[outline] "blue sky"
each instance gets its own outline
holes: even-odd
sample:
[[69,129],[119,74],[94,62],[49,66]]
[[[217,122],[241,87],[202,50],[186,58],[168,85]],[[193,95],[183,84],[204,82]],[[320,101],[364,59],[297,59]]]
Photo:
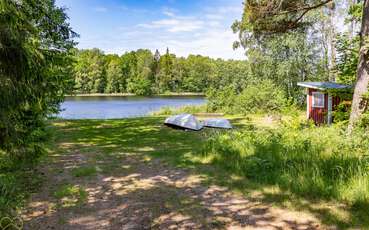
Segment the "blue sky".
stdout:
[[244,50],[232,50],[232,43],[237,39],[237,35],[233,34],[230,27],[235,20],[241,18],[242,10],[242,0],[143,0],[139,1],[129,0],[56,0],[57,5],[66,7],[72,28],[80,35],[78,48],[99,48],[108,53],[122,54],[127,51],[145,48],[152,50],[158,49],[162,54],[168,46],[170,51],[179,56],[186,56],[190,54],[200,54],[215,58],[236,59],[245,59]]

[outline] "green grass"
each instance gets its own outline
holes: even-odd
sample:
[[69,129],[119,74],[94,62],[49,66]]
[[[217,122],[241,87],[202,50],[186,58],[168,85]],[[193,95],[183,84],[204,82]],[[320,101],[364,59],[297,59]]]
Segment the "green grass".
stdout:
[[184,106],[177,108],[165,107],[163,108],[158,111],[152,113],[153,116],[167,115],[171,115],[184,113],[188,113],[192,114],[197,113],[202,113],[207,112],[207,106],[205,105],[186,105],[188,106]]
[[79,186],[75,185],[65,184],[58,188],[53,194],[56,199],[58,199],[58,206],[61,207],[72,207],[81,205],[88,200],[87,199],[88,194],[84,189]]
[[29,163],[22,161],[16,161],[12,159],[0,151],[0,217],[12,217],[16,216],[21,207],[25,204],[26,199],[29,197],[30,193],[35,192],[40,186],[42,182],[42,178],[39,171],[34,170],[34,162]]
[[17,215],[17,211],[25,204],[25,200],[29,197],[30,193],[35,192],[42,182],[42,177],[38,172],[28,169],[21,170],[19,169],[9,172],[0,172],[0,218],[5,216],[12,217]]
[[[134,156],[149,164],[152,158],[160,158],[173,166],[191,169],[193,173],[202,175],[205,184],[215,183],[229,188],[234,191],[242,193],[250,199],[258,200],[282,207],[311,212],[324,223],[337,225],[341,230],[353,227],[364,228],[369,226],[368,179],[368,137],[346,137],[338,127],[312,127],[302,125],[298,122],[281,119],[266,126],[263,116],[251,116],[246,119],[241,117],[231,117],[236,129],[232,131],[207,129],[200,132],[185,132],[168,128],[162,125],[165,116],[115,120],[60,120],[53,123],[56,130],[56,147],[65,154],[76,152],[90,156],[95,160],[88,165],[94,166],[97,171],[103,173],[130,173],[134,166],[118,164],[119,158],[127,156]],[[68,185],[58,188],[54,195],[59,201],[60,205],[76,205],[83,202],[85,195],[83,188]],[[94,168],[83,168],[72,170],[72,175],[89,176],[95,174]],[[64,204],[65,200],[73,202]]]
[[96,175],[97,171],[95,166],[81,166],[83,167],[76,168],[72,170],[72,175],[76,177],[90,177],[94,175]]

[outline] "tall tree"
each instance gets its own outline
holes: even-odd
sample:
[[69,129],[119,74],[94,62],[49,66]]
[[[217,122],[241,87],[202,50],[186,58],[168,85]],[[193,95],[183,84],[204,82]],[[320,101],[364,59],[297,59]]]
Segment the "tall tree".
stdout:
[[102,51],[96,48],[89,50],[83,50],[77,53],[77,62],[75,66],[75,79],[76,83],[77,91],[81,93],[103,93],[106,86],[105,65],[105,57]]
[[165,55],[161,56],[160,60],[160,64],[159,81],[159,88],[160,92],[170,91],[172,88],[172,84],[173,72],[172,74],[173,66],[173,58],[169,51],[169,47],[168,49],[167,47]]
[[327,10],[328,11],[328,15],[327,22],[329,30],[328,31],[328,38],[330,51],[329,66],[329,80],[331,81],[335,81],[337,76],[336,69],[336,33],[334,19],[335,21],[335,11],[336,7],[335,4],[330,4]]
[[359,57],[357,71],[357,81],[355,86],[352,105],[349,123],[349,133],[351,133],[356,123],[359,119],[362,114],[367,110],[368,104],[367,99],[364,95],[368,93],[369,75],[369,59],[368,55],[369,49],[368,42],[369,44],[369,0],[365,0],[363,4],[363,8],[362,21],[360,35],[360,44]]
[[123,73],[121,61],[118,55],[112,55],[107,65],[106,75],[107,81],[105,93],[121,93],[125,92],[125,79],[123,75]]
[[159,80],[160,64],[160,57],[161,57],[160,53],[157,48],[154,55],[154,62],[153,60],[152,70],[154,77],[154,82],[155,82],[154,86],[154,90],[155,92],[159,92],[159,84],[158,86]]

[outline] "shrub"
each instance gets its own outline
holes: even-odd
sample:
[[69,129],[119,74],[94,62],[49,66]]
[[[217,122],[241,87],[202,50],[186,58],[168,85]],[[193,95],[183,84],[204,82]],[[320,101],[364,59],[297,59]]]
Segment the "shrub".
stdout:
[[264,112],[280,112],[288,103],[283,90],[279,87],[275,85],[272,81],[268,80],[264,80],[256,84],[246,86],[239,95],[232,87],[226,87],[221,90],[210,90],[207,92],[208,102],[208,106],[210,111],[222,111],[227,113],[238,114],[244,114]]
[[246,87],[238,97],[236,105],[238,109],[234,109],[243,114],[265,112],[271,112],[275,111],[278,112],[282,110],[287,103],[283,90],[268,80],[266,80],[254,85],[250,85]]
[[208,101],[208,109],[213,112],[216,111],[221,111],[229,113],[233,112],[235,106],[235,102],[237,97],[236,92],[234,88],[230,86],[229,86],[222,89],[209,89],[206,94]]

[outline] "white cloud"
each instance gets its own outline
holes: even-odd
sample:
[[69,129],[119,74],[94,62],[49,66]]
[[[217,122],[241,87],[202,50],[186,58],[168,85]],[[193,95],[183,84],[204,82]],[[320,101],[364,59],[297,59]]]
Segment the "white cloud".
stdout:
[[148,29],[165,29],[166,31],[175,33],[176,32],[189,32],[203,28],[204,22],[200,20],[188,18],[183,18],[179,17],[173,18],[153,21],[149,23],[144,24],[140,24],[137,26],[142,27]]
[[[190,54],[197,54],[207,56],[214,58],[235,59],[246,59],[243,49],[233,50],[232,43],[238,39],[236,34],[233,34],[230,27],[233,21],[241,17],[242,13],[242,5],[240,0],[239,5],[235,7],[226,3],[224,7],[219,7],[205,8],[199,11],[185,15],[178,10],[167,7],[160,8],[155,14],[155,19],[151,20],[146,17],[135,25],[126,25],[118,26],[116,32],[101,34],[89,37],[81,37],[80,42],[80,48],[87,48],[98,47],[108,53],[115,53],[122,54],[128,51],[144,48],[149,49],[154,53],[157,48],[163,54],[168,46],[170,51],[178,56],[186,57]],[[134,8],[121,8],[129,12],[135,12]]]
[[165,7],[164,9],[163,7],[162,13],[167,16],[171,17],[175,17],[175,10]]
[[100,6],[96,7],[93,8],[94,11],[104,13],[108,11],[108,9],[104,7]]
[[224,19],[224,16],[219,14],[207,14],[204,16],[208,19],[213,20],[219,20]]

